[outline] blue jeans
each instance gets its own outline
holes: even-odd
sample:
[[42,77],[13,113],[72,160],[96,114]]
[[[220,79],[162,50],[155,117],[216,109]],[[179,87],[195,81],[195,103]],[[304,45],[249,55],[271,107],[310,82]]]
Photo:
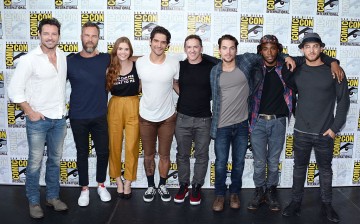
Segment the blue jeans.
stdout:
[[244,168],[245,156],[247,150],[248,140],[248,120],[243,121],[243,122],[236,124],[220,128],[218,128],[215,140],[215,157],[216,155],[215,164],[215,194],[218,196],[225,196],[227,188],[226,184],[227,168],[227,164],[229,156],[230,144],[232,149],[232,160],[231,183],[229,190],[230,194],[239,194],[242,186],[242,177]]
[[333,151],[334,141],[331,137],[327,136],[323,136],[322,134],[317,135],[313,135],[294,131],[294,168],[293,175],[292,198],[293,201],[301,202],[304,192],[304,184],[306,176],[307,167],[309,162],[310,157],[312,148],[314,148],[316,161],[319,169],[320,190],[321,194],[321,198],[322,202],[326,203],[330,203],[332,200],[332,165]]
[[[286,117],[281,117],[273,120],[257,119],[255,126],[251,134],[251,139],[252,151],[254,159],[254,173],[253,177],[254,183],[256,187],[260,187],[264,186],[268,188],[272,186],[277,186],[279,179],[278,170],[279,158],[281,154],[283,147],[285,139],[286,123]],[[266,175],[266,164],[267,166],[267,178]]]
[[26,172],[26,195],[30,204],[40,204],[40,198],[39,183],[40,171],[43,157],[45,142],[46,144],[48,157],[46,163],[46,172],[45,176],[46,190],[46,200],[59,198],[59,194],[60,186],[59,182],[60,170],[60,160],[62,155],[64,140],[67,131],[65,118],[61,119],[53,119],[45,118],[45,120],[32,121],[26,117],[26,128],[29,151],[28,162]]

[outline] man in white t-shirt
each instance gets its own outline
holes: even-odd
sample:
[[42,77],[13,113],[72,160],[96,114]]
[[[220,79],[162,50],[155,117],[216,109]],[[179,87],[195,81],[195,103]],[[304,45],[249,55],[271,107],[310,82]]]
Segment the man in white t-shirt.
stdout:
[[148,188],[143,197],[145,202],[151,202],[154,198],[156,191],[154,179],[155,167],[156,139],[159,139],[158,145],[159,163],[158,165],[159,169],[160,179],[157,191],[160,195],[163,201],[170,201],[171,197],[166,187],[166,181],[170,166],[170,150],[175,128],[176,119],[175,106],[173,99],[173,89],[178,92],[179,63],[177,59],[165,54],[165,50],[169,47],[171,36],[170,32],[163,27],[157,26],[152,31],[150,35],[150,41],[151,53],[138,59],[136,63],[136,68],[141,82],[143,94],[140,101],[140,133],[142,142],[142,146],[144,150],[144,165],[148,183]]

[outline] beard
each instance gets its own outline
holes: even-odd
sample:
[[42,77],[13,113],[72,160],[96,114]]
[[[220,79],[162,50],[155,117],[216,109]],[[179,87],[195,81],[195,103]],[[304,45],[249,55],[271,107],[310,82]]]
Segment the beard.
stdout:
[[312,57],[308,56],[305,54],[304,57],[305,55],[306,60],[310,62],[314,62],[318,60],[320,58],[320,54],[317,55]]
[[90,42],[88,42],[84,44],[83,42],[83,49],[88,53],[93,53],[97,47],[98,43],[93,44],[93,46],[92,47],[88,47],[87,44],[88,43]]

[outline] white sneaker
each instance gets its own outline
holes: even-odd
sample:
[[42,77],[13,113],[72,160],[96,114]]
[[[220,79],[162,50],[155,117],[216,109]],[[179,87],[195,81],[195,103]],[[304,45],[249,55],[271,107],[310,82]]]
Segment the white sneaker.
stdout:
[[78,205],[84,207],[84,206],[88,206],[89,202],[89,189],[85,189],[87,190],[82,190],[79,198],[78,199]]
[[106,202],[110,201],[111,200],[111,196],[109,192],[107,191],[106,187],[99,186],[97,189],[97,191],[100,197],[101,201]]

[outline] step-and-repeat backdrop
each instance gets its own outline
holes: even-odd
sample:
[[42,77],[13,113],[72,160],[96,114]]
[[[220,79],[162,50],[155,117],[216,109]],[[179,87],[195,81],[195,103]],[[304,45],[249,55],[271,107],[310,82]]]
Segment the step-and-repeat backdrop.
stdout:
[[[101,30],[100,36],[99,51],[106,52],[111,50],[116,39],[122,36],[128,36],[132,41],[135,55],[143,55],[149,52],[149,34],[157,24],[166,27],[172,34],[171,44],[168,53],[176,56],[180,60],[184,60],[183,41],[188,34],[197,34],[203,39],[204,53],[219,57],[217,39],[224,34],[233,34],[239,41],[238,53],[256,52],[256,47],[261,37],[266,34],[275,34],[284,46],[284,52],[295,56],[302,55],[297,46],[304,34],[310,32],[318,32],[326,44],[325,53],[340,60],[348,78],[351,103],[345,127],[336,137],[333,152],[333,186],[360,186],[360,124],[358,98],[358,84],[360,72],[360,0],[264,0],[260,1],[246,0],[45,0],[0,0],[0,24],[0,184],[25,184],[28,149],[26,139],[24,114],[18,106],[10,102],[7,96],[6,87],[10,80],[15,68],[15,60],[36,47],[39,42],[37,30],[38,22],[44,18],[55,17],[62,23],[61,38],[59,46],[67,55],[82,50],[80,36],[82,24],[90,20],[98,24]],[[61,166],[61,185],[66,186],[78,186],[78,176],[76,160],[76,150],[69,124],[65,141]],[[293,130],[294,118],[289,123],[284,146],[279,165],[279,187],[292,187],[293,155]],[[243,187],[253,187],[253,161],[250,143],[248,146],[243,177]],[[171,165],[167,181],[170,187],[178,187],[176,156],[176,142],[174,138],[171,150]],[[305,186],[319,186],[318,166],[313,154],[309,164]],[[89,134],[89,175],[91,187],[96,185],[96,153]],[[212,141],[209,152],[210,158],[204,187],[213,188],[215,179],[214,168],[215,155]],[[143,166],[143,151],[140,143],[137,180],[132,186],[137,187],[147,187],[146,178]],[[41,184],[45,184],[44,179],[46,156],[45,149],[41,179]],[[230,159],[228,165],[228,184],[230,179],[232,164]],[[115,186],[114,180],[107,178],[106,186]],[[195,160],[192,155],[191,163],[193,166]],[[197,149],[193,147],[192,152]]]

